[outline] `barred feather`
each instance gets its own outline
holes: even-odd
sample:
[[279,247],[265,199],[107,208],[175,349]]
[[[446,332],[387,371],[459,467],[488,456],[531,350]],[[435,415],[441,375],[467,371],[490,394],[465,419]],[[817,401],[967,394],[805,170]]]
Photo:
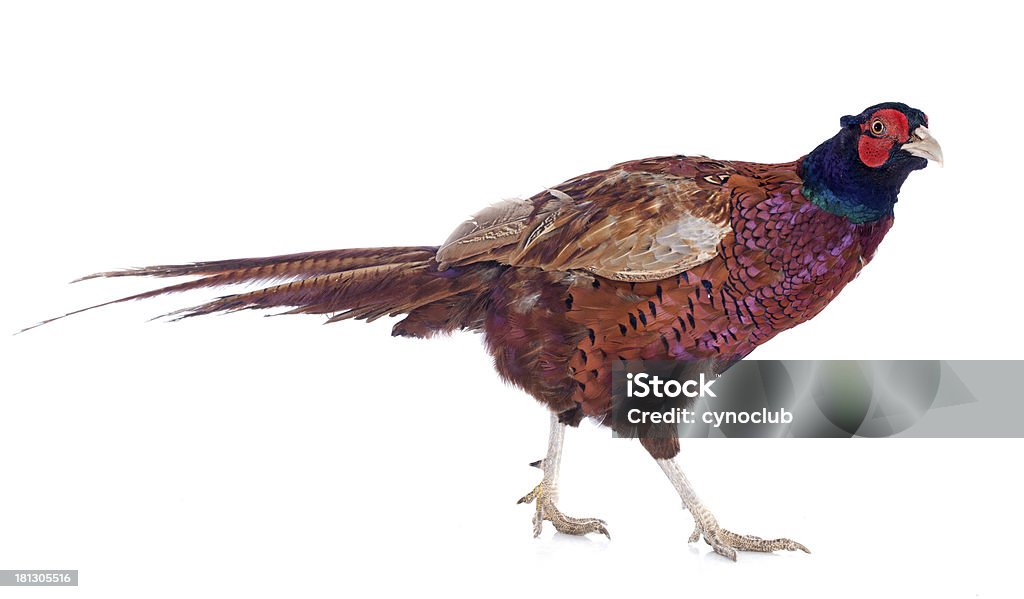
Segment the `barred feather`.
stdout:
[[292,307],[284,314],[331,314],[330,322],[353,318],[371,321],[386,315],[393,316],[405,313],[435,301],[475,289],[481,289],[493,276],[494,266],[478,265],[439,272],[435,262],[415,262],[376,265],[306,278],[257,290],[227,296],[170,314],[178,319],[221,312],[233,312],[241,310]]
[[[179,265],[163,265],[97,273],[80,279],[132,276],[168,278],[196,275],[200,278],[113,300],[71,312],[27,327],[24,331],[76,314],[104,306],[197,289],[249,283],[279,282],[278,284],[252,291],[225,296],[200,305],[165,315],[180,318],[247,309],[290,307],[290,313],[334,314],[330,322],[347,318],[375,319],[385,315],[398,315],[450,296],[478,289],[490,276],[478,276],[494,269],[493,265],[481,265],[439,272],[434,261],[435,247],[412,247],[366,248],[303,253],[268,257],[199,262]],[[461,273],[470,271],[479,275],[459,278]]]
[[96,273],[78,279],[74,282],[98,278],[133,276],[169,277],[223,275],[222,279],[210,285],[222,285],[230,283],[280,279],[303,275],[312,275],[343,271],[377,264],[426,261],[431,259],[437,250],[435,246],[409,247],[363,248],[300,253],[268,257],[207,261],[178,265],[162,265]]

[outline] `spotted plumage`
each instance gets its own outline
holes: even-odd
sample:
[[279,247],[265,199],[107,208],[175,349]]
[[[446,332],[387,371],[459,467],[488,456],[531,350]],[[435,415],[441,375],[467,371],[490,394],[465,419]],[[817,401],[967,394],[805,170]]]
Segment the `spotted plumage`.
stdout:
[[[571,179],[526,199],[496,203],[462,224],[439,246],[355,249],[144,268],[104,273],[95,276],[200,277],[195,280],[128,297],[110,303],[199,288],[249,282],[274,283],[258,290],[225,296],[174,314],[183,317],[248,309],[284,308],[290,313],[326,314],[331,321],[404,316],[393,328],[394,335],[424,337],[461,330],[482,332],[499,374],[547,406],[556,417],[543,484],[523,499],[537,502],[536,532],[544,519],[566,532],[606,532],[599,520],[577,521],[559,513],[541,487],[551,484],[561,442],[560,427],[590,417],[606,423],[611,407],[611,369],[617,361],[644,359],[706,360],[722,371],[761,344],[818,314],[867,265],[892,223],[897,194],[909,173],[942,158],[922,112],[899,103],[884,103],[842,119],[840,131],[804,157],[789,163],[765,164],[676,156],[631,161]],[[696,500],[680,472],[662,464],[697,519],[698,530],[718,552],[804,548],[785,539],[770,542],[725,532]],[[680,450],[676,439],[640,439],[655,458],[666,461]]]
[[[659,186],[679,197],[679,187],[694,190],[688,197],[699,197],[711,225],[725,230],[712,255],[671,273],[658,266],[658,277],[648,280],[645,270],[630,271],[615,278],[590,276],[598,268],[581,265],[561,276],[537,269],[513,268],[502,274],[498,290],[492,292],[486,328],[487,340],[501,374],[534,394],[570,422],[578,422],[580,415],[603,419],[611,412],[611,364],[617,360],[658,359],[714,359],[726,367],[775,335],[816,315],[868,263],[893,220],[890,216],[862,226],[823,210],[802,196],[798,162],[771,166],[677,156],[624,163],[600,174],[567,183],[557,189],[578,198],[592,212],[606,211],[605,219],[622,221],[648,210],[651,197],[662,197]],[[584,256],[595,264],[622,263],[606,246],[596,246]],[[657,448],[657,457],[670,457],[679,449],[675,445]],[[571,247],[572,231],[549,247]],[[537,378],[550,379],[544,387],[535,389]],[[656,235],[645,242],[657,249]],[[638,184],[646,186],[641,195],[633,188]],[[525,306],[521,297],[537,298]],[[546,202],[543,192],[533,201]],[[554,251],[538,246],[535,252]],[[661,254],[671,256],[671,247]]]

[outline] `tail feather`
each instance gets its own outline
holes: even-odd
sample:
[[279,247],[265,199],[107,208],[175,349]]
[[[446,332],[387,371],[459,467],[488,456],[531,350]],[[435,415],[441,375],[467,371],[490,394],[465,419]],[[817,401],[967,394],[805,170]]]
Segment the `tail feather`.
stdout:
[[169,277],[222,275],[224,279],[209,286],[258,280],[266,281],[305,275],[325,274],[385,263],[429,261],[437,251],[437,247],[421,246],[414,247],[363,248],[300,253],[260,258],[249,258],[199,262],[177,265],[162,265],[96,273],[78,279],[74,282],[103,278],[132,276]]
[[455,276],[462,272],[437,272],[435,263],[412,263],[385,264],[306,278],[252,291],[225,296],[206,303],[169,314],[177,319],[223,312],[233,312],[241,310],[292,307],[284,314],[333,314],[328,323],[351,318],[373,320],[382,316],[402,314],[418,307],[478,286],[479,280],[473,277]]
[[434,257],[437,248],[425,246],[351,249],[256,258],[200,262],[178,265],[164,265],[98,273],[78,280],[121,276],[169,277],[196,276],[200,278],[113,300],[71,312],[27,327],[22,332],[66,317],[104,306],[197,289],[249,283],[277,283],[264,288],[220,297],[203,304],[164,315],[178,319],[221,312],[282,307],[293,308],[285,313],[331,314],[330,322],[351,318],[373,320],[385,315],[399,315],[455,295],[481,291],[494,276],[494,265],[478,265],[471,267],[438,271]]

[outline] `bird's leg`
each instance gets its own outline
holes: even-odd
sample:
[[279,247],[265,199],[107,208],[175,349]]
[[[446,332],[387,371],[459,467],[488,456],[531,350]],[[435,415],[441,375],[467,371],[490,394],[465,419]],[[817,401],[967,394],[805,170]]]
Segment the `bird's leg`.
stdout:
[[600,533],[610,538],[605,521],[595,518],[576,518],[565,515],[557,508],[558,490],[557,484],[561,458],[561,453],[566,425],[559,422],[557,414],[552,414],[551,425],[547,455],[544,459],[531,465],[537,466],[543,470],[543,480],[530,493],[519,499],[518,503],[536,503],[536,509],[533,520],[534,537],[540,536],[544,519],[550,521],[557,531],[567,534],[580,535],[591,533]]
[[705,505],[700,502],[689,481],[674,459],[655,459],[679,493],[684,505],[694,517],[695,528],[689,539],[690,543],[696,542],[703,536],[706,542],[718,553],[735,561],[737,551],[773,552],[779,550],[800,550],[811,553],[804,545],[786,538],[766,540],[753,536],[737,534],[720,527],[715,517]]

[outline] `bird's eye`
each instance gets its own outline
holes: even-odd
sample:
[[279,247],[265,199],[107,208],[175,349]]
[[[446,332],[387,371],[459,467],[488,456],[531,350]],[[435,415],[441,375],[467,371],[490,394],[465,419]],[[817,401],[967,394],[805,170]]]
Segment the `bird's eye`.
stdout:
[[875,120],[870,125],[872,133],[879,135],[883,134],[885,131],[885,124],[880,120]]

